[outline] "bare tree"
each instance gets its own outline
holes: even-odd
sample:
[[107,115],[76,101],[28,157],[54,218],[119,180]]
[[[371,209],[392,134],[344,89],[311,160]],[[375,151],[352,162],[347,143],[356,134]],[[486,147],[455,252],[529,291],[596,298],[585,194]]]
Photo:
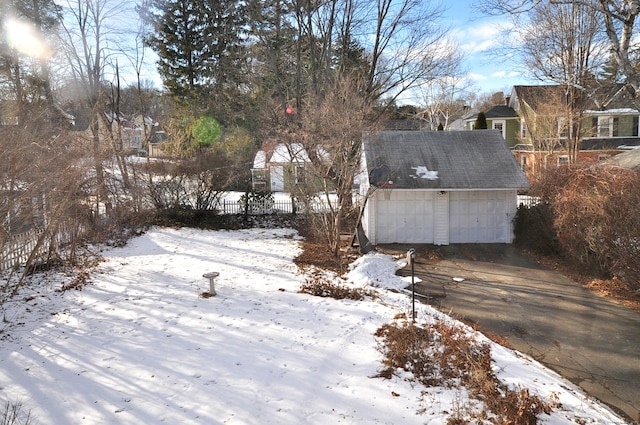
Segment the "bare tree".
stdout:
[[[328,208],[314,215],[316,228],[325,239],[331,253],[337,256],[340,248],[340,233],[344,230],[345,220],[354,213],[352,199],[354,175],[358,173],[363,132],[375,130],[375,125],[369,120],[375,112],[354,81],[348,80],[339,80],[326,95],[309,98],[304,113],[288,133],[288,140],[302,142],[311,161],[307,170],[306,184],[300,185],[296,188],[298,197],[307,203],[319,200]],[[337,195],[337,203],[332,201],[333,193]]]
[[638,47],[634,43],[633,38],[636,28],[636,21],[640,12],[640,3],[636,0],[554,0],[550,1],[536,0],[485,0],[478,3],[478,8],[485,13],[492,15],[508,15],[519,21],[533,10],[550,5],[578,7],[590,10],[592,17],[598,24],[598,29],[605,32],[609,50],[626,82],[636,92],[636,97],[640,95],[640,71],[635,65],[637,58]]
[[[554,81],[562,87],[564,92],[561,98],[556,97],[547,106],[552,106],[561,118],[562,138],[571,163],[576,162],[582,135],[583,114],[588,105],[598,101],[595,92],[597,90],[595,77],[607,59],[607,47],[598,17],[593,13],[596,2],[586,2],[540,4],[529,13],[530,22],[521,32],[523,60],[526,67],[542,81]],[[547,117],[550,111],[544,111]]]
[[[110,61],[115,51],[110,48],[110,43],[117,43],[121,34],[109,26],[127,7],[127,1],[99,0],[67,0],[64,9],[65,19],[63,23],[62,41],[69,71],[73,80],[82,93],[80,101],[86,113],[89,124],[91,155],[93,159],[96,185],[95,202],[96,213],[104,208],[107,212],[111,212],[116,198],[112,197],[115,186],[109,187],[105,173],[105,159],[113,157],[115,151],[111,134],[111,122],[106,118],[115,111],[107,111],[109,92],[106,88],[104,79],[107,71],[116,72]],[[118,161],[122,172],[122,161]]]
[[422,96],[422,101],[425,106],[421,110],[422,118],[427,121],[430,130],[437,130],[440,123],[445,130],[451,124],[450,120],[454,117],[461,116],[468,104],[466,100],[469,88],[462,79],[458,78],[454,75],[451,76],[435,79],[427,83],[420,87],[420,92]]
[[570,112],[566,103],[564,95],[565,89],[561,86],[549,86],[542,88],[537,88],[528,95],[528,101],[533,104],[523,104],[520,113],[525,123],[527,140],[533,147],[534,154],[530,166],[539,170],[547,169],[549,159],[557,151],[563,147],[563,141],[567,133],[566,121],[564,119]]
[[324,230],[330,250],[337,255],[340,229],[351,210],[353,177],[359,166],[362,131],[374,129],[376,118],[408,91],[436,78],[449,76],[456,58],[453,45],[446,43],[446,31],[441,25],[442,10],[431,3],[415,0],[384,0],[377,2],[356,2],[352,0],[332,0],[325,2],[303,0],[283,1],[276,0],[269,2],[253,2],[249,9],[255,16],[253,32],[258,40],[255,49],[263,54],[253,62],[263,76],[254,89],[268,107],[263,108],[263,140],[277,139],[289,143],[303,142],[310,156],[316,177],[323,182],[325,191],[335,190],[338,198],[338,207],[324,218]]

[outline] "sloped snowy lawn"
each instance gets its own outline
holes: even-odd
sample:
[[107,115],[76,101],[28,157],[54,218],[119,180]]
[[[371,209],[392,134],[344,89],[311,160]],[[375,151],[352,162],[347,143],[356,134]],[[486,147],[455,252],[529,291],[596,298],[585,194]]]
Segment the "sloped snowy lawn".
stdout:
[[[35,276],[30,288],[3,306],[5,319],[0,337],[0,401],[21,402],[41,424],[399,424],[443,424],[457,406],[466,405],[465,390],[422,388],[401,375],[390,380],[376,378],[382,357],[373,334],[382,325],[411,308],[407,297],[384,288],[403,286],[393,274],[397,266],[389,257],[376,254],[359,259],[349,276],[353,285],[375,285],[378,298],[363,301],[335,300],[296,293],[305,278],[291,261],[299,251],[296,232],[288,229],[258,229],[235,231],[205,231],[189,229],[154,229],[123,247],[103,252],[105,260],[82,291],[54,292],[70,279],[52,272]],[[574,423],[576,416],[589,423],[625,423],[604,408],[585,398],[572,386],[532,361],[496,346],[493,350],[499,376],[510,384],[525,386],[544,396],[556,392],[565,409],[543,418],[546,424]],[[210,288],[202,273],[220,271],[216,297],[204,298],[200,295]],[[418,311],[422,320],[452,320],[421,304]]]

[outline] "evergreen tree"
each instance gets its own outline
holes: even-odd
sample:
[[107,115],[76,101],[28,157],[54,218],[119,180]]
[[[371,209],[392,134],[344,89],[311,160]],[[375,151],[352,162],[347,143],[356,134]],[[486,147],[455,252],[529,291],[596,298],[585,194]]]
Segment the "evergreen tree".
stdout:
[[479,113],[476,119],[474,129],[476,130],[487,129],[487,122],[486,117],[484,112],[479,112]]
[[235,91],[246,79],[244,44],[246,22],[243,3],[235,0],[146,0],[138,10],[141,18],[150,25],[150,32],[145,39],[146,44],[152,48],[159,56],[158,67],[165,86],[173,96],[186,103],[204,105],[204,109],[213,110],[217,115],[223,113],[224,106],[235,97],[228,91]]
[[[0,37],[0,83],[3,87],[4,100],[10,99],[15,109],[10,115],[14,114],[20,124],[24,125],[29,118],[36,116],[40,117],[39,124],[45,126],[54,123],[58,115],[54,108],[53,97],[50,84],[49,66],[48,62],[51,49],[47,44],[45,34],[53,32],[60,20],[60,7],[55,4],[53,0],[31,0],[27,2],[20,0],[11,0],[0,4],[0,27],[6,27],[7,37]],[[35,45],[16,46],[23,41],[25,31],[29,34],[28,38]]]

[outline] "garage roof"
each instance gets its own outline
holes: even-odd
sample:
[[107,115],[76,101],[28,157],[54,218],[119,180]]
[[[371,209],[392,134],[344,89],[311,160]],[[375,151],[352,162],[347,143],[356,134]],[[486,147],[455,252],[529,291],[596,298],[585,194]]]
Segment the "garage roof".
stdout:
[[369,181],[374,186],[389,186],[401,189],[525,189],[529,187],[529,183],[498,130],[477,130],[475,131],[385,131],[365,134],[363,145]]

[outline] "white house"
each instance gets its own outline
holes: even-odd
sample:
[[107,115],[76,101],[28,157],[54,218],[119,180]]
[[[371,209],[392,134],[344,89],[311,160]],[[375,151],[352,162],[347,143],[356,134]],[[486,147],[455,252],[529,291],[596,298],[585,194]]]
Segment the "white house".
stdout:
[[[309,154],[301,143],[280,143],[270,148],[264,147],[255,154],[253,166],[251,170],[252,174],[252,185],[254,191],[288,192],[292,192],[294,186],[301,185],[309,183],[308,179],[314,177],[309,175],[308,169],[310,162]],[[317,155],[324,160],[328,160],[329,155],[321,146],[317,146],[316,151]]]
[[363,143],[361,193],[366,199],[362,219],[363,230],[372,244],[397,243],[418,243],[444,245],[455,243],[511,243],[513,239],[513,220],[517,207],[517,191],[530,187],[527,180],[498,130],[473,131],[428,132],[420,131],[389,131],[366,134]]

